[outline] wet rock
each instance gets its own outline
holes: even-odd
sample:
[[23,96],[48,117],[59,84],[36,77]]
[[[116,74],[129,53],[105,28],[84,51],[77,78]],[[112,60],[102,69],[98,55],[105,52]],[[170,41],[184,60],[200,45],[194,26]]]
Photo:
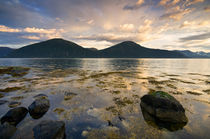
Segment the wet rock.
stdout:
[[141,108],[152,116],[153,116],[159,120],[161,121],[173,123],[187,123],[188,120],[185,114],[185,111],[182,105],[172,96],[167,93],[161,91],[157,91],[150,94],[146,95],[141,98],[141,102],[140,104]]
[[6,93],[16,91],[24,88],[24,86],[18,87],[14,86],[16,87],[9,87],[2,89],[0,89],[0,92],[5,92]]
[[4,95],[0,93],[0,98],[4,97]]
[[30,69],[31,68],[21,67],[0,67],[0,76],[1,74],[5,74],[12,75],[14,77],[19,76],[23,76],[27,74]]
[[11,101],[13,102],[11,102],[7,105],[11,108],[17,107],[17,106],[21,105],[21,102]]
[[39,99],[47,99],[49,97],[47,95],[43,94],[39,94],[35,96],[32,98]]
[[65,123],[62,121],[54,121],[48,120],[50,121],[43,121],[41,122],[33,128],[34,136],[35,139],[61,139],[65,138]]
[[14,108],[8,111],[1,119],[1,123],[3,124],[3,123],[7,122],[12,125],[16,126],[20,121],[22,121],[28,112],[28,110],[26,108],[22,107],[16,107],[18,108]]
[[64,100],[69,100],[73,98],[73,97],[77,95],[77,94],[70,92],[65,92],[64,96]]
[[0,105],[2,105],[8,102],[7,100],[0,100]]
[[8,139],[12,137],[16,131],[17,130],[16,127],[7,123],[2,124],[4,125],[0,125],[0,139]]
[[38,99],[34,101],[28,108],[30,114],[32,118],[37,119],[42,117],[48,110],[50,106],[50,103],[48,99]]

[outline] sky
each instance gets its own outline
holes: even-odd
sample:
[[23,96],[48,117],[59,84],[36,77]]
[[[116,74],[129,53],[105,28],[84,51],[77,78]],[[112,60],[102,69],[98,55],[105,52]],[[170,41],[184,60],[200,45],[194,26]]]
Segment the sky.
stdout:
[[185,50],[210,52],[210,0],[0,0],[0,47],[9,47],[18,48],[30,44],[54,38],[62,38],[76,43],[84,47],[93,47],[99,49],[103,49],[124,41],[134,41],[143,46],[150,48],[174,50]]

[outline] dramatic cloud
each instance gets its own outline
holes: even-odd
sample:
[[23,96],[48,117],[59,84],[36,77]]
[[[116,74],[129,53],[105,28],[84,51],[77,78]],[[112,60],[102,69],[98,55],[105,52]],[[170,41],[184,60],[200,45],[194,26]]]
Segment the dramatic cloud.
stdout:
[[187,41],[186,38],[199,33],[210,32],[210,16],[209,12],[210,0],[61,0],[63,1],[55,0],[0,0],[0,46],[7,46],[18,47],[36,42],[59,37],[78,43],[87,47],[96,47],[101,49],[122,41],[129,40],[135,41],[147,47],[156,48],[165,48],[166,45],[183,47],[183,49],[188,48],[193,45],[201,50],[206,50],[206,46],[210,46],[210,42],[205,35],[199,37],[205,40],[199,40]]
[[208,33],[197,34],[199,35],[194,35],[186,37],[180,38],[180,41],[185,42],[185,41],[189,41],[202,40],[210,39],[210,32],[206,32]]
[[138,0],[135,4],[129,5],[124,6],[124,9],[127,10],[133,10],[141,8],[144,3],[144,0]]

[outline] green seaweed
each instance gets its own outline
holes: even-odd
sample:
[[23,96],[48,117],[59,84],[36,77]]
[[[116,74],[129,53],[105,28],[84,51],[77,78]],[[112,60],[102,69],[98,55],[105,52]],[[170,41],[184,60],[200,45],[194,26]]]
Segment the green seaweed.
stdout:
[[160,97],[170,99],[174,99],[174,97],[167,93],[162,91],[157,91],[150,94],[156,97]]
[[188,94],[197,95],[202,95],[202,94],[197,92],[191,91],[187,91]]
[[24,86],[20,87],[8,87],[4,89],[0,89],[0,92],[11,92],[19,90],[24,89]]

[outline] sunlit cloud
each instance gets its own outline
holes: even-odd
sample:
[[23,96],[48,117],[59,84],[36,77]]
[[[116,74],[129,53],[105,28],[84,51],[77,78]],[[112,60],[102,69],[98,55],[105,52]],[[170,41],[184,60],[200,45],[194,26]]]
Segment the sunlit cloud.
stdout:
[[0,32],[11,32],[9,33],[16,32],[21,32],[21,30],[8,27],[4,25],[0,25]]
[[[82,44],[86,47],[94,47],[102,49],[117,43],[127,40],[135,41],[147,47],[162,49],[167,49],[170,47],[163,47],[168,45],[172,48],[178,48],[194,50],[196,46],[201,50],[206,50],[207,46],[210,46],[208,39],[202,40],[195,40],[187,41],[186,37],[203,34],[210,31],[210,15],[208,14],[210,10],[210,1],[206,0],[113,0],[61,0],[63,1],[54,0],[34,1],[20,0],[15,2],[14,0],[9,0],[7,1],[0,1],[0,45],[11,46],[31,43],[59,37]],[[205,35],[200,37],[205,39]],[[188,47],[194,45],[194,47]]]

